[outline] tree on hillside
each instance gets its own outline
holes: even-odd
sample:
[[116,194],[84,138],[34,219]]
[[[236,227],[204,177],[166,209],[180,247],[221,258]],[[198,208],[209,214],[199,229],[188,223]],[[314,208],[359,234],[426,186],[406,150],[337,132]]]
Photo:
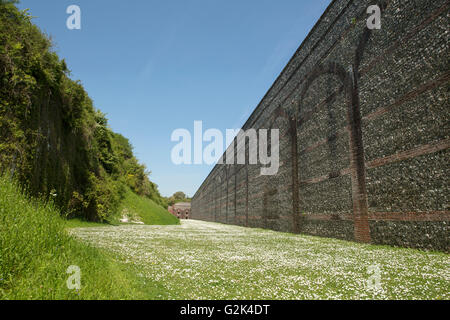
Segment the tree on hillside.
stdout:
[[188,197],[184,192],[180,191],[176,192],[171,196],[169,198],[165,198],[166,201],[169,206],[171,206],[175,204],[175,203],[184,202],[191,202],[191,198]]
[[173,195],[174,199],[177,200],[182,200],[186,198],[186,194],[184,192],[180,191],[176,192]]

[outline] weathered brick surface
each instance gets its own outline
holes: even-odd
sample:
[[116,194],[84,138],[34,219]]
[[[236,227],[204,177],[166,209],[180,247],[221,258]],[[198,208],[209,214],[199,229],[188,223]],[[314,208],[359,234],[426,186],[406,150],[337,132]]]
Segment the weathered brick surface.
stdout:
[[[450,135],[448,106],[450,70],[448,61],[450,33],[448,28],[449,0],[337,0],[332,2],[245,124],[243,129],[280,128],[280,169],[276,176],[260,176],[260,165],[217,165],[196,193],[192,202],[192,218],[246,226],[340,238],[349,240],[450,251],[449,224],[450,220],[448,179]],[[381,30],[366,29],[367,7],[376,3],[383,8]]]

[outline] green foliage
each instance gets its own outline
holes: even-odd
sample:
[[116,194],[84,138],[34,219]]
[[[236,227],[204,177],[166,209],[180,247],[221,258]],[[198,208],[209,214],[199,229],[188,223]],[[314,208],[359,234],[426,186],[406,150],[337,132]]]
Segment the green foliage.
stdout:
[[[51,201],[46,203],[41,200],[31,199],[21,193],[20,188],[8,178],[0,176],[0,300],[13,299],[148,299],[160,297],[161,291],[159,285],[147,283],[145,287],[141,279],[134,275],[136,271],[114,261],[108,253],[99,250],[74,239],[65,231],[66,223],[59,215],[58,210]],[[81,289],[77,291],[68,289],[66,283],[69,275],[65,272],[70,265],[80,266],[81,272]]]
[[177,192],[176,192],[170,197],[165,199],[167,203],[168,206],[171,206],[175,204],[175,203],[184,202],[191,202],[192,199],[188,197],[187,196],[184,192],[180,191]]
[[134,219],[141,220],[144,224],[151,225],[169,225],[180,224],[179,219],[174,216],[166,210],[149,198],[140,196],[131,191],[128,187],[125,196],[125,197],[120,206],[120,212],[122,215],[126,215]]
[[71,80],[66,62],[51,51],[51,42],[31,21],[31,17],[26,10],[21,12],[12,4],[2,1],[0,5],[0,173],[7,172],[16,177],[31,195],[48,198],[51,190],[55,191],[54,201],[67,217],[78,217],[92,221],[103,221],[116,214],[126,186],[138,194],[149,198],[159,205],[166,206],[166,202],[160,195],[156,185],[147,178],[150,173],[133,155],[132,146],[126,138],[110,129],[105,115],[94,108],[93,103],[80,82]]
[[173,195],[174,199],[177,200],[181,200],[186,198],[186,196],[184,192],[180,191],[176,192]]

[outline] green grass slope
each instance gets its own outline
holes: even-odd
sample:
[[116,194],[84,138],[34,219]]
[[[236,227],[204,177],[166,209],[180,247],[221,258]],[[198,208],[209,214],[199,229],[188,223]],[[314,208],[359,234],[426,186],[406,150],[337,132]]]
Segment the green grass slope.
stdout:
[[[51,204],[45,204],[38,200],[30,199],[21,192],[18,186],[7,178],[0,176],[0,300],[9,299],[139,299],[148,299],[156,296],[160,297],[161,291],[157,286],[148,283],[144,284],[136,275],[135,271],[124,265],[114,261],[110,254],[83,243],[69,235],[66,230],[66,222],[61,218],[56,208]],[[65,272],[70,265],[75,265],[81,268],[81,290],[69,290],[66,283],[70,275]]]
[[124,198],[120,205],[119,210],[120,215],[128,215],[132,219],[139,220],[148,225],[172,225],[180,223],[178,218],[174,216],[165,209],[160,206],[150,199],[136,194],[127,187]]

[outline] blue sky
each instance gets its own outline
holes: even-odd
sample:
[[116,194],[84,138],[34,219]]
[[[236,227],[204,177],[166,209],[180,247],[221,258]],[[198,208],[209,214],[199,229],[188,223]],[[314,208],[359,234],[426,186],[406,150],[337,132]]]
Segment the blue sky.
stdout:
[[[55,50],[61,58],[65,58],[74,79],[80,79],[98,109],[107,114],[111,128],[129,138],[140,161],[146,164],[151,172],[150,179],[158,184],[161,194],[168,196],[180,190],[192,196],[212,169],[209,165],[174,165],[171,161],[171,150],[176,143],[169,140],[174,129],[185,128],[192,132],[194,120],[203,120],[203,129],[216,128],[225,133],[225,129],[240,128],[265,94],[328,5],[331,0],[166,0],[162,1],[142,0],[115,1],[97,0],[21,0],[19,8],[29,8],[36,24],[53,39]],[[66,8],[73,3],[81,8],[81,30],[69,30],[66,26]]]

